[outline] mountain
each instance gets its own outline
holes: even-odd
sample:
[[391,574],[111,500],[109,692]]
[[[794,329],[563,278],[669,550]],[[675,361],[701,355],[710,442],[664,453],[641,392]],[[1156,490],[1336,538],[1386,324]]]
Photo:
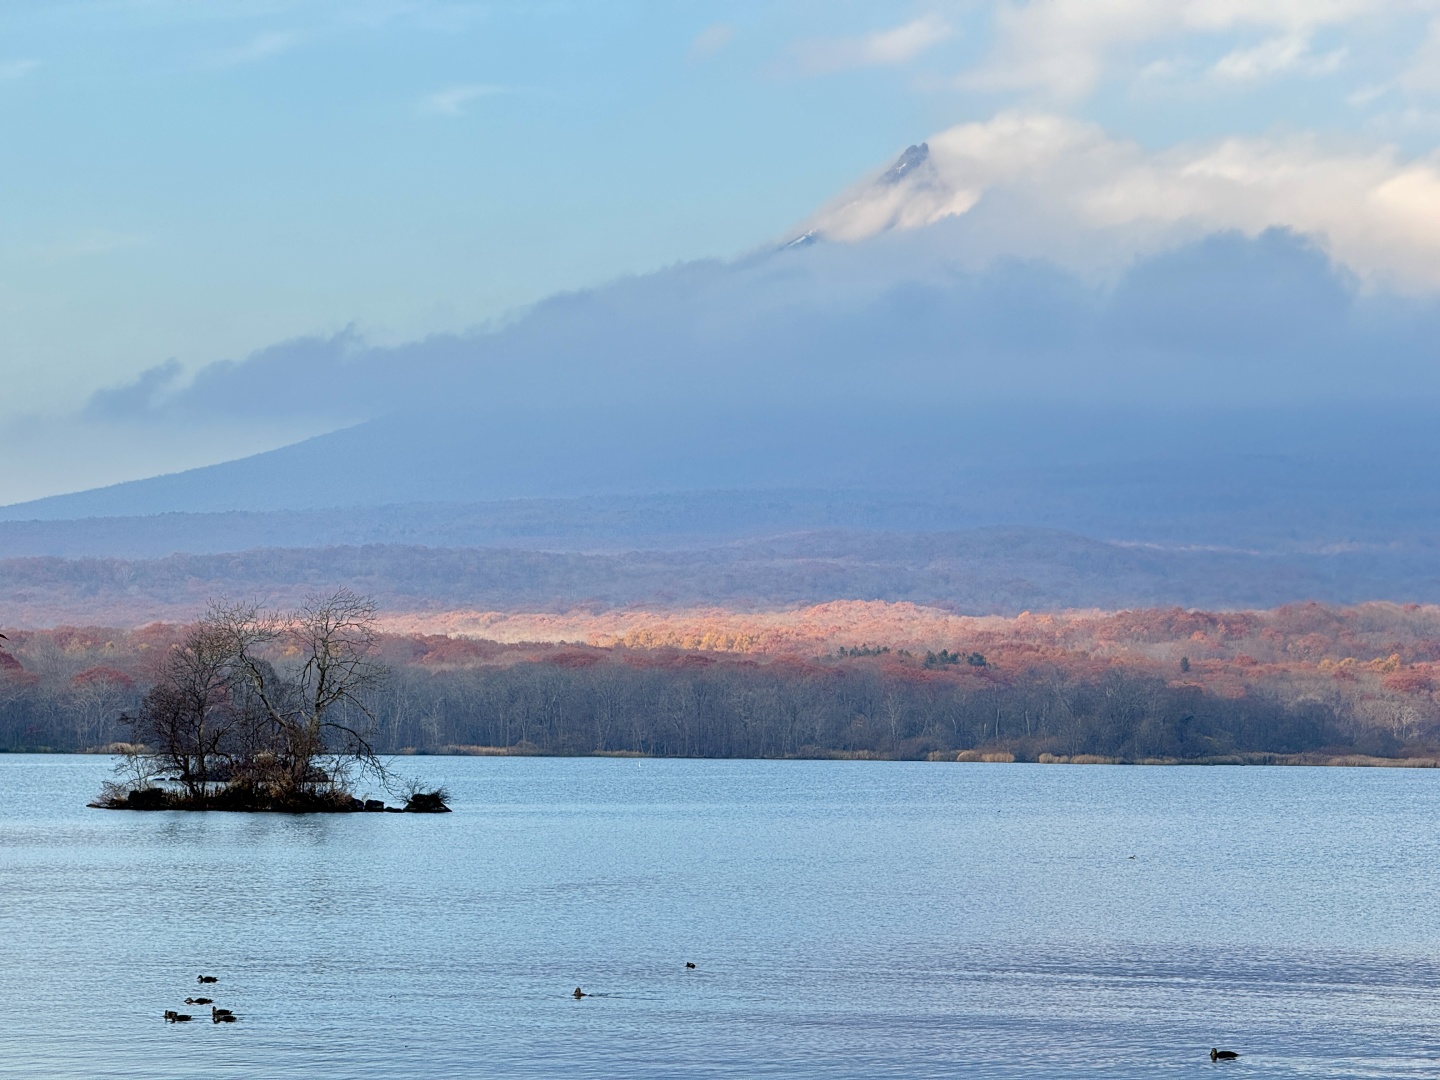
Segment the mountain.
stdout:
[[[474,507],[512,500],[546,500],[557,519],[535,533],[568,545],[594,531],[592,522],[627,515],[613,541],[651,547],[667,533],[718,539],[829,525],[901,530],[966,528],[1002,524],[1064,529],[1109,540],[1295,549],[1356,542],[1385,544],[1440,533],[1440,493],[1431,482],[1439,454],[1428,409],[1320,409],[1173,412],[1057,407],[922,410],[879,406],[762,411],[573,412],[487,421],[457,413],[398,413],[268,453],[210,467],[2,508],[0,522],[133,518],[159,514],[289,513],[338,523],[324,542],[345,541],[352,508],[430,504]],[[446,529],[434,511],[401,510],[391,528]],[[0,529],[0,550],[16,550],[17,525]]]
[[[673,576],[677,594],[704,600],[711,571],[769,580],[761,558],[732,551],[797,535],[831,537],[824,563],[849,569],[810,575],[852,597],[913,596],[955,605],[1195,602],[1217,607],[1319,596],[1340,601],[1432,596],[1440,518],[1435,423],[1440,416],[1440,306],[1430,293],[1365,282],[1320,239],[1277,228],[1152,236],[1138,246],[1091,222],[1070,237],[1095,260],[1028,257],[1014,230],[1045,226],[1042,197],[1079,167],[1093,196],[1110,160],[1139,177],[1156,163],[1065,125],[1014,118],[913,144],[890,166],[817,215],[789,245],[734,260],[684,264],[549,299],[492,326],[395,345],[371,345],[355,333],[286,342],[190,374],[171,362],[93,396],[84,415],[115,433],[171,424],[188,433],[283,418],[330,433],[235,461],[0,508],[0,557],[151,558],[384,546],[390,552],[370,582],[388,596],[422,549],[648,558],[644,581]],[[960,572],[925,579],[930,563],[907,556],[916,536],[954,536],[999,527],[1035,553],[1021,573],[1003,543],[973,548]],[[1059,535],[1102,547],[1114,584],[1082,568]],[[804,587],[756,586],[755,596],[816,600]],[[1190,184],[1191,173],[1171,162],[1168,182]],[[612,595],[593,574],[584,595]],[[616,587],[614,603],[651,594]]]

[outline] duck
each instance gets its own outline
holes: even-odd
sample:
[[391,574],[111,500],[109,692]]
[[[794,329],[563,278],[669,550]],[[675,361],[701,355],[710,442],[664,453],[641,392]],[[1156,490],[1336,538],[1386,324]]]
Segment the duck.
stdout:
[[192,1005],[203,1005],[212,1004],[213,999],[202,997],[196,998],[186,998],[184,1003]]
[[223,1023],[233,1023],[237,1021],[237,1018],[232,1014],[224,1014],[212,1017],[212,1022],[216,1024]]
[[213,984],[218,982],[218,978],[211,976],[201,975],[197,977],[197,981],[202,984]]
[[576,987],[572,995],[576,1000],[592,995],[587,995],[580,987]]
[[1210,1054],[1211,1061],[1224,1060],[1232,1060],[1237,1059],[1240,1055],[1235,1052],[1227,1050],[1222,1050],[1212,1047]]
[[212,1006],[212,1019],[234,1015],[232,1010],[219,1008]]
[[190,1021],[194,1018],[188,1014],[181,1014],[173,1010],[166,1010],[164,1017],[168,1022],[185,1022]]
[[692,962],[686,962],[685,967],[688,969],[696,969],[696,964]]

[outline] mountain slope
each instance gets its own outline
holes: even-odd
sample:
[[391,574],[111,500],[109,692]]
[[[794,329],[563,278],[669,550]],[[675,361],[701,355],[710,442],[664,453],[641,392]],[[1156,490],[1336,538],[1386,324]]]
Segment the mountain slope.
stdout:
[[[488,423],[458,415],[400,414],[223,465],[0,509],[0,552],[26,554],[24,535],[66,547],[61,531],[20,522],[246,512],[250,534],[229,539],[226,551],[261,543],[427,542],[443,545],[516,542],[573,549],[689,545],[830,525],[914,531],[1010,524],[1065,529],[1099,538],[1298,550],[1339,543],[1387,543],[1440,534],[1440,488],[1434,484],[1437,451],[1429,411],[1340,412],[1329,410],[1169,413],[1081,410],[900,411],[877,408],[776,413],[695,412],[639,417],[552,415],[544,422]],[[172,546],[156,522],[106,525],[116,547],[76,553],[111,554],[217,549],[231,523],[176,519]],[[185,536],[209,528],[210,539],[193,548]],[[128,528],[148,534],[144,543],[126,538]]]

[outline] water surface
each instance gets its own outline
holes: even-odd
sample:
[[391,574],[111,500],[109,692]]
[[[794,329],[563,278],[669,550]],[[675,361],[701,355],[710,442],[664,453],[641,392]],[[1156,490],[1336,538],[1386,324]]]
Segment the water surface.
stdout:
[[[104,758],[0,756],[0,1076],[11,1077],[983,1077],[1140,1077],[1239,1074],[1255,1077],[1432,1077],[1440,1073],[1440,772],[1428,770],[1089,767],[860,762],[769,762],[572,759],[405,759],[402,769],[446,784],[455,795],[453,815],[289,816],[113,812],[84,809],[109,770]],[[160,1015],[196,992],[201,971],[222,979],[208,994],[243,1017],[236,1025],[164,1025]],[[1212,1065],[1211,1044],[1242,1051],[1239,1063]]]

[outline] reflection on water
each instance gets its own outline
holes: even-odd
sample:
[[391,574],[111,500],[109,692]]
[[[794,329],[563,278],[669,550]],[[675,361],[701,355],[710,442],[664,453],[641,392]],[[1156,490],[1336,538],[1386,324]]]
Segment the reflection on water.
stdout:
[[[1440,772],[1421,770],[1064,767],[858,762],[738,762],[529,759],[407,759],[404,768],[451,788],[455,814],[307,817],[87,811],[109,763],[88,757],[0,757],[0,1077],[808,1076],[1145,1077],[1239,1071],[1258,1077],[1435,1077],[1440,1060]],[[200,972],[222,978],[204,993],[241,1014],[241,1023],[166,1025],[160,1015],[197,992]],[[1211,1064],[1212,1044],[1242,1051],[1238,1064]]]

